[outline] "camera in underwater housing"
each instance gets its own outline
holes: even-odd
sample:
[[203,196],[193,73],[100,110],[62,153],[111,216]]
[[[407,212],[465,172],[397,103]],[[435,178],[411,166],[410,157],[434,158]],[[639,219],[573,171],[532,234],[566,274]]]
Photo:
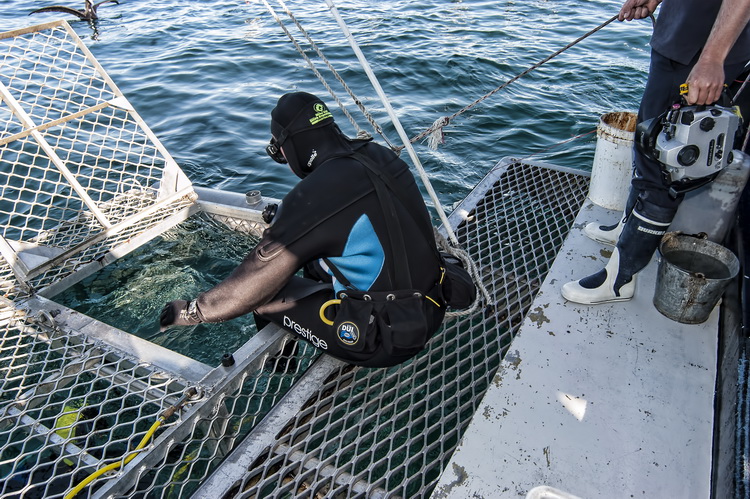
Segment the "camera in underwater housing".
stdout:
[[686,192],[712,181],[720,171],[733,162],[734,158],[733,148],[740,129],[741,118],[737,109],[729,106],[712,105],[708,106],[690,106],[677,103],[659,117],[639,123],[636,128],[635,137],[636,147],[646,156],[660,163],[665,182],[675,192]]

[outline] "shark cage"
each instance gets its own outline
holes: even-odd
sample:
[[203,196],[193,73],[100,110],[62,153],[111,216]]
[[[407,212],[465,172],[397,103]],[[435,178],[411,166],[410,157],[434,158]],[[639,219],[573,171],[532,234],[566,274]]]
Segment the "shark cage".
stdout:
[[449,219],[461,244],[476,262],[492,301],[473,314],[449,320],[421,354],[403,365],[387,369],[360,369],[330,358],[274,325],[252,335],[214,367],[58,303],[56,296],[197,217],[217,233],[240,233],[256,240],[263,232],[262,208],[272,200],[194,186],[67,23],[61,21],[0,34],[0,120],[0,232],[0,497],[352,497],[404,497],[430,494],[477,408],[516,331],[530,310],[533,299],[586,196],[589,179],[583,172],[507,159],[500,162],[452,212]]

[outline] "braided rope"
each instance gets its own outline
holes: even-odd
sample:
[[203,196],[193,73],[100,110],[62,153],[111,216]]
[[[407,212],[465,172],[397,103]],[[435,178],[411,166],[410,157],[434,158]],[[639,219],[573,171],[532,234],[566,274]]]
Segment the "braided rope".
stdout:
[[461,248],[453,245],[435,228],[433,228],[437,245],[440,250],[454,256],[462,262],[464,268],[470,275],[480,292],[476,293],[474,301],[471,306],[465,309],[447,311],[445,317],[456,317],[470,315],[476,312],[480,307],[483,297],[487,304],[491,304],[492,300],[484,284],[479,271],[476,265],[467,252]]
[[[348,111],[343,103],[336,94],[316,67],[312,60],[306,55],[303,49],[298,42],[285,26],[282,20],[267,0],[262,0],[267,9],[293,44],[297,50],[326,89],[340,108],[344,114],[357,131],[358,136],[363,132],[357,123]],[[300,29],[302,28],[297,24]],[[283,2],[281,2],[284,8]],[[295,23],[297,23],[295,18]]]
[[595,33],[617,19],[617,14],[600,25],[555,52],[489,92],[474,101],[452,115],[440,118],[434,122],[432,126],[414,137],[410,140],[411,144],[428,136],[428,146],[433,150],[437,149],[438,144],[444,142],[444,134],[443,129],[457,117],[466,112],[517,80],[534,70],[591,35]]
[[[370,124],[372,128],[388,145],[393,150],[397,149],[388,139],[380,126],[364,105],[361,99],[358,98],[309,34],[283,0],[276,0],[287,15],[307,41],[321,60],[340,84]],[[293,43],[300,54],[308,63],[324,86],[326,88],[357,131],[357,138],[369,138],[370,134],[360,128],[348,111],[345,106],[337,97],[322,75],[315,69],[311,60],[307,57],[302,48],[293,38],[266,0],[263,0],[267,8],[271,13]]]

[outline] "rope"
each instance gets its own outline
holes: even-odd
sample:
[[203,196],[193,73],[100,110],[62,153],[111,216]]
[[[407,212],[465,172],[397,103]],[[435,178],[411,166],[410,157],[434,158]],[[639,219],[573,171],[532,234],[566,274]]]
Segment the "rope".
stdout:
[[522,158],[518,158],[518,161],[524,161],[534,156],[544,153],[561,145],[597,132],[596,128],[587,132],[570,137],[570,138],[551,145],[546,148],[540,150],[532,153]]
[[[372,116],[358,97],[354,93],[312,38],[297,19],[296,17],[283,0],[276,0],[290,19],[305,38],[321,60],[331,72],[335,79],[339,82],[355,104],[360,110],[370,124],[373,129],[388,145],[393,150],[397,149],[391,143],[385,135],[382,129]],[[369,138],[370,134],[361,129],[345,107],[325,80],[321,73],[315,68],[313,63],[307,56],[304,51],[284,25],[282,21],[267,1],[263,0],[266,7],[290,39],[299,53],[306,61],[321,82],[331,95],[357,131],[357,138]]]
[[[438,198],[424,169],[411,144],[429,135],[428,145],[432,149],[437,149],[438,144],[444,142],[443,129],[457,117],[576,44],[600,30],[618,18],[616,15],[552,54],[450,116],[439,118],[425,131],[409,140],[369,64],[332,0],[326,0],[329,9],[340,26],[382,102],[404,145],[396,147],[389,142],[378,125],[363,105],[361,100],[357,98],[283,1],[277,0],[289,17],[369,121],[373,128],[388,144],[397,153],[406,148],[435,207],[446,231],[449,241],[436,231],[436,240],[441,249],[459,259],[476,284],[479,290],[471,307],[460,311],[448,311],[446,316],[455,316],[472,314],[477,310],[483,297],[489,305],[492,299],[483,283],[478,269],[466,251],[461,248]],[[299,44],[287,29],[267,0],[262,1],[313,71],[360,134],[361,130]],[[556,146],[584,135],[584,134],[561,142]]]
[[[313,62],[305,53],[303,49],[298,42],[285,26],[282,20],[267,0],[262,0],[268,11],[274,18],[300,54],[323,85],[330,94],[347,118],[357,131],[358,136],[363,132],[357,123],[348,111],[344,105],[322,75],[315,66]],[[314,47],[317,52],[317,46]],[[307,36],[306,32],[302,31]],[[298,27],[301,28],[298,23]]]
[[443,129],[457,117],[466,112],[504,88],[547,62],[591,35],[595,33],[617,19],[617,14],[603,23],[547,57],[479,98],[455,113],[449,116],[440,118],[434,122],[432,126],[426,130],[412,138],[409,142],[413,143],[428,136],[428,146],[433,150],[437,149],[437,145],[444,142],[444,134]]
[[[749,126],[746,132],[741,149],[743,152],[747,150],[748,143],[750,142],[750,128]],[[745,89],[750,79],[745,79],[733,98],[736,99],[740,96]]]
[[445,312],[446,317],[455,317],[474,314],[482,303],[482,297],[488,305],[493,302],[484,284],[479,271],[474,262],[466,251],[461,248],[451,245],[447,239],[436,229],[434,229],[435,239],[439,249],[455,257],[461,261],[465,270],[469,273],[476,285],[479,291],[475,296],[474,301],[471,306],[465,309]]
[[332,0],[326,0],[329,9],[338,23],[369,79],[372,85],[376,91],[388,114],[422,180],[423,184],[434,204],[436,210],[451,241],[456,246],[460,246],[449,222],[427,175],[402,126],[370,65],[337,9]]

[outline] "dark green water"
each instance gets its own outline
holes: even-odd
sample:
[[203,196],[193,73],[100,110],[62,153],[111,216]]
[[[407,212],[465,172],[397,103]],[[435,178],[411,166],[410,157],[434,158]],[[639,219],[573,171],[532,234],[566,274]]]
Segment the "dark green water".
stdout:
[[54,297],[55,301],[109,324],[210,365],[218,365],[223,354],[233,352],[257,331],[252,316],[244,316],[224,324],[205,324],[159,331],[158,318],[164,302],[177,299],[190,299],[215,285],[228,274],[257,243],[257,239],[227,229],[204,215],[197,215],[158,238]]
[[[263,152],[269,137],[269,114],[280,94],[299,89],[318,94],[329,102],[342,128],[353,136],[353,129],[261,3],[236,0],[125,0],[101,7],[96,25],[70,19],[72,26],[195,184],[239,192],[258,188],[267,196],[282,197],[297,180],[287,168],[273,163]],[[338,5],[383,86],[409,137],[417,135],[441,117],[457,111],[618,13],[620,1],[431,1],[363,0],[342,2]],[[595,147],[595,129],[600,115],[610,111],[635,110],[646,78],[650,22],[620,23],[615,22],[457,118],[447,131],[446,143],[436,152],[419,143],[416,148],[443,206],[461,200],[498,160],[506,156],[525,157],[580,169],[590,169]],[[192,297],[224,278],[250,248],[253,242],[226,245],[201,228],[193,228],[143,249],[122,266],[106,269],[58,299],[100,319],[215,366],[224,352],[233,350],[255,331],[249,316],[227,324],[161,333],[156,332],[157,315],[165,300]],[[399,143],[384,110],[323,0],[288,3],[297,17],[381,125],[392,142]],[[0,30],[5,31],[57,19],[58,13],[28,15],[32,9],[55,2],[82,8],[83,0],[38,1],[2,0]],[[368,126],[355,107],[344,101],[364,129]],[[338,95],[347,98],[340,86],[324,71]]]

